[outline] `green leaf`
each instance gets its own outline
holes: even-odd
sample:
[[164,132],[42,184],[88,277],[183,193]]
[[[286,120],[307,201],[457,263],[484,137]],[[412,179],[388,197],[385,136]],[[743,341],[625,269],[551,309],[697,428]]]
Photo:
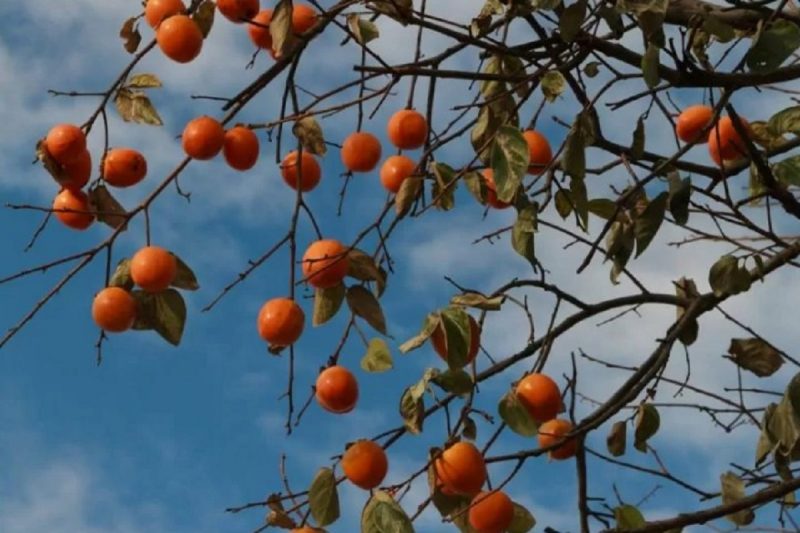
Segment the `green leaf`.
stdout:
[[424,400],[422,396],[416,396],[413,392],[413,386],[406,389],[401,397],[400,404],[400,414],[403,419],[405,428],[412,434],[416,435],[422,432],[423,428],[425,407],[424,406]]
[[800,156],[794,156],[780,162],[773,167],[773,173],[778,181],[788,186],[800,186]]
[[723,255],[711,268],[709,274],[709,283],[716,296],[721,296],[727,294],[734,295],[749,290],[752,281],[746,268],[740,268],[738,262],[737,258],[731,255]]
[[746,64],[751,71],[758,72],[769,72],[777,69],[789,58],[800,45],[800,27],[793,23],[782,19],[777,19],[764,31],[754,41],[746,57]]
[[532,203],[519,211],[518,216],[512,228],[512,236],[511,240],[514,250],[530,262],[532,266],[536,265],[534,242],[534,235],[537,223],[538,205]]
[[153,88],[158,88],[162,87],[162,82],[155,74],[145,73],[140,73],[131,76],[125,85],[130,88],[140,89]]
[[596,198],[589,201],[587,205],[589,212],[603,219],[608,220],[612,219],[618,213],[617,203],[612,200],[604,198]]
[[376,491],[365,506],[362,513],[361,528],[361,533],[414,533],[413,525],[403,509],[388,493],[381,491]]
[[425,317],[422,328],[418,334],[404,343],[399,347],[399,351],[404,354],[416,349],[423,345],[430,337],[439,326],[441,318],[439,312],[435,313],[430,313]]
[[504,295],[492,297],[488,297],[482,294],[475,292],[466,292],[466,293],[454,296],[451,299],[451,304],[464,306],[489,311],[493,311],[500,310],[505,299]]
[[607,237],[607,256],[612,262],[612,268],[610,274],[611,283],[617,284],[619,275],[623,272],[628,261],[634,250],[635,244],[634,225],[626,222],[614,221]]
[[444,335],[447,357],[447,363],[450,369],[456,370],[464,367],[467,363],[467,359],[471,342],[471,328],[469,320],[469,316],[460,306],[451,306],[440,312],[440,322]]
[[474,420],[468,416],[464,418],[463,429],[461,434],[463,438],[474,441],[477,437],[477,426]]
[[562,219],[566,219],[571,213],[573,208],[573,204],[568,190],[560,189],[554,194],[554,201],[557,212]]
[[194,291],[200,288],[197,278],[193,271],[181,258],[174,254],[171,254],[175,257],[177,265],[177,272],[175,278],[170,286],[180,289]]
[[[750,129],[752,133],[752,138],[753,142],[768,150],[773,150],[783,146],[789,141],[780,133],[776,133],[770,128],[768,123],[764,121],[754,121],[750,123]],[[777,128],[783,127],[778,124]]]
[[634,447],[641,452],[645,453],[647,449],[646,444],[648,440],[657,433],[660,425],[660,416],[656,408],[651,404],[642,404],[637,411],[635,422]]
[[573,177],[570,183],[570,197],[573,203],[574,210],[579,219],[580,226],[584,231],[588,231],[589,213],[589,204],[587,187],[583,179],[578,179]]
[[614,508],[614,517],[617,523],[617,528],[622,531],[643,527],[646,523],[646,522],[641,512],[634,506],[626,504]]
[[[693,280],[682,277],[675,284],[677,297],[683,299],[691,301],[699,297],[699,293]],[[696,319],[692,319],[690,323],[686,324],[679,334],[678,338],[680,342],[686,346],[693,344],[697,339],[699,331],[699,325]],[[680,320],[686,309],[684,306],[676,306],[676,320]]]
[[615,457],[618,457],[624,454],[626,449],[626,423],[623,421],[617,421],[612,426],[606,440],[607,448],[610,454]]
[[393,361],[389,347],[383,339],[375,338],[369,341],[367,351],[361,360],[360,366],[364,371],[376,373],[384,372],[393,368]]
[[469,373],[462,369],[451,370],[451,369],[439,374],[432,379],[433,382],[447,392],[459,395],[464,395],[469,393],[473,388],[474,384],[472,378]]
[[554,102],[563,92],[566,86],[566,81],[563,75],[558,70],[550,70],[543,75],[540,82],[541,84],[543,94],[548,102]]
[[379,302],[373,294],[363,286],[356,285],[347,289],[346,298],[349,307],[354,314],[362,318],[370,324],[374,329],[383,334],[387,334],[385,318]]
[[726,43],[732,40],[736,37],[735,29],[714,15],[707,14],[703,23],[703,29],[709,34],[713,35],[716,39],[718,41],[722,43]]
[[651,89],[657,87],[660,82],[659,63],[660,48],[655,44],[649,43],[645,53],[642,58],[641,65],[642,74],[646,84]]
[[310,487],[308,496],[311,514],[314,519],[321,528],[336,521],[340,515],[340,508],[337,487],[334,472],[329,468],[321,468],[316,475]]
[[530,437],[535,436],[538,432],[538,425],[530,416],[528,412],[525,408],[519,401],[514,390],[509,390],[501,399],[498,406],[498,412],[502,420],[511,430],[520,435],[526,437]]
[[596,77],[599,73],[600,63],[596,61],[592,61],[585,65],[583,70],[584,74],[590,78]]
[[204,0],[197,8],[192,16],[192,18],[199,28],[204,38],[208,37],[214,22],[215,10],[216,6],[215,2],[211,0]]
[[[432,202],[441,210],[447,211],[454,207],[455,199],[454,195],[458,181],[455,178],[455,170],[447,164],[435,162],[431,166],[433,174],[436,179],[433,183],[432,198]],[[409,180],[411,178],[407,178],[404,182]]]
[[[735,474],[731,472],[725,472],[720,478],[723,505],[729,505],[746,497],[744,482]],[[743,526],[752,523],[755,517],[754,512],[750,509],[745,509],[726,516],[726,518],[738,526]]]
[[573,41],[579,32],[582,24],[586,17],[587,8],[587,4],[586,0],[579,0],[563,10],[559,20],[559,31],[563,41],[569,43]]
[[338,312],[345,298],[346,288],[343,283],[340,283],[332,288],[315,289],[315,293],[312,320],[312,325],[315,327],[322,325],[332,319]]
[[125,258],[120,261],[111,277],[108,285],[112,287],[119,287],[129,291],[134,288],[134,283],[132,279],[130,271],[131,259]]
[[689,214],[689,208],[691,196],[691,177],[686,177],[682,181],[676,173],[669,175],[669,210],[675,220],[678,224],[683,225],[688,222]]
[[478,171],[469,171],[463,175],[462,179],[464,182],[468,190],[480,205],[486,205],[488,188],[487,188],[485,180]]
[[642,214],[637,217],[635,221],[634,228],[636,243],[636,257],[640,256],[646,249],[658,231],[663,221],[667,205],[669,193],[663,192],[649,203]]
[[363,19],[358,14],[349,14],[347,17],[347,23],[356,40],[360,44],[366,44],[379,37],[379,31],[376,25],[372,21]]
[[501,126],[494,140],[491,159],[491,165],[494,175],[497,196],[499,200],[506,202],[512,201],[528,169],[530,156],[528,146],[520,130],[510,126]]
[[514,502],[513,504],[514,508],[514,514],[511,523],[507,529],[507,533],[526,533],[532,530],[536,526],[536,521],[533,515],[525,507],[518,503]]
[[119,33],[119,37],[124,41],[123,45],[126,51],[130,54],[135,53],[141,41],[141,35],[138,30],[137,17],[132,17],[125,21]]
[[132,294],[137,301],[137,317],[133,327],[136,330],[154,330],[163,338],[175,346],[179,345],[185,325],[187,315],[185,302],[179,292],[173,288],[157,293],[148,293],[141,291],[133,291]]
[[640,116],[634,131],[630,153],[632,160],[639,160],[643,156],[645,147],[645,126],[644,117]]
[[322,129],[317,120],[313,117],[305,117],[296,121],[292,127],[292,131],[295,136],[300,142],[304,150],[314,155],[323,156],[327,153],[327,147],[325,143],[324,135]]
[[[501,67],[502,73],[509,77],[526,78],[526,73],[525,66],[519,57],[511,55],[506,55],[501,57]],[[529,81],[523,81],[519,82],[515,81],[514,84],[516,94],[521,98],[523,98],[527,95],[529,88]]]
[[384,292],[386,281],[386,272],[375,262],[374,258],[362,250],[354,248],[348,252],[348,268],[347,275],[355,279],[362,281],[375,281],[377,286],[379,296]]
[[612,31],[618,36],[622,36],[625,30],[620,11],[609,5],[601,5],[598,10],[599,15],[600,15]]
[[734,363],[760,377],[767,377],[778,371],[784,362],[780,354],[774,347],[762,340],[757,338],[736,338],[731,340],[728,350]]
[[767,125],[768,131],[774,135],[782,135],[785,133],[791,133],[800,135],[800,106],[794,106],[783,110],[773,115],[768,121]]
[[581,113],[576,116],[576,119],[565,142],[564,154],[562,158],[562,169],[573,178],[582,180],[585,176],[586,161],[585,156],[585,149],[594,142],[594,127],[590,116],[586,113]]

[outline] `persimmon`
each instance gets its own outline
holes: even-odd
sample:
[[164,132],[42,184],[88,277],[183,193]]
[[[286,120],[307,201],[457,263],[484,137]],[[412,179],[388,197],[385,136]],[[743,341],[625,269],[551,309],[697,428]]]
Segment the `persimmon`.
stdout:
[[315,387],[315,396],[321,407],[330,412],[338,414],[343,414],[352,411],[356,404],[359,396],[358,384],[354,375],[346,368],[342,366],[336,365],[325,369],[318,376]]
[[103,178],[108,184],[118,187],[128,187],[137,184],[146,176],[147,170],[147,164],[146,160],[142,154],[134,149],[126,148],[115,148],[108,151],[103,163]]
[[316,529],[309,526],[305,526],[301,528],[296,528],[291,530],[291,533],[320,533],[321,530]]
[[302,273],[310,285],[316,288],[330,288],[340,283],[347,274],[348,268],[347,248],[339,241],[331,239],[324,239],[313,242],[307,249],[302,259]]
[[679,139],[686,143],[704,143],[708,140],[702,137],[701,133],[710,123],[713,117],[713,109],[705,105],[693,105],[683,110],[679,115],[676,122],[676,134]]
[[523,136],[528,146],[529,156],[529,164],[528,173],[534,175],[538,175],[542,174],[547,166],[551,163],[553,158],[552,151],[550,144],[546,137],[536,130],[527,130],[523,132]]
[[90,203],[89,198],[83,191],[79,190],[64,189],[56,195],[53,203],[52,208],[57,219],[66,226],[78,230],[85,230],[92,224],[95,218]]
[[271,51],[272,47],[272,37],[269,28],[272,16],[272,9],[264,9],[257,13],[257,15],[251,19],[256,24],[248,24],[248,35],[255,46]]
[[445,450],[435,459],[434,467],[437,478],[444,489],[456,494],[472,496],[478,493],[485,482],[487,477],[487,473],[484,459],[480,452],[472,443],[462,441],[454,444]]
[[92,306],[92,317],[98,327],[107,332],[119,333],[130,329],[136,320],[137,304],[133,296],[123,288],[113,286],[104,288],[95,296]]
[[258,14],[260,7],[259,0],[217,0],[217,7],[221,14],[231,21],[238,24],[254,18]]
[[153,28],[156,28],[162,21],[174,15],[186,13],[186,8],[182,0],[147,0],[144,13],[146,22]]
[[215,157],[222,149],[225,142],[225,131],[222,125],[214,118],[207,116],[200,116],[187,123],[182,135],[182,145],[185,153],[194,159],[201,160],[209,160]]
[[224,157],[229,166],[235,170],[244,171],[248,170],[254,167],[259,157],[260,147],[258,139],[255,133],[249,128],[242,126],[237,126],[226,131],[224,135],[223,152]]
[[377,137],[367,132],[356,132],[349,135],[345,140],[341,149],[341,159],[345,167],[352,172],[368,172],[374,169],[381,157],[381,145]]
[[62,172],[66,180],[62,185],[66,188],[77,190],[83,188],[88,182],[91,176],[92,162],[91,154],[88,150],[84,150],[81,155],[75,160],[62,166]]
[[172,15],[160,23],[156,31],[157,44],[165,56],[179,63],[188,63],[195,59],[201,52],[204,38],[202,32],[196,22],[186,15]]
[[299,161],[298,161],[298,151],[292,151],[286,156],[281,164],[281,174],[287,185],[296,190],[299,182],[300,191],[308,192],[314,189],[319,183],[321,176],[321,168],[315,157],[309,151],[303,151]]
[[294,344],[300,337],[304,329],[305,315],[301,307],[293,300],[289,298],[275,298],[266,302],[262,307],[258,315],[257,324],[259,335],[273,346],[288,346]]
[[415,149],[424,145],[428,135],[428,126],[426,118],[420,113],[414,110],[409,109],[405,109],[396,112],[390,118],[387,125],[387,134],[389,139],[397,148],[404,149]]
[[177,261],[174,255],[163,248],[156,246],[146,246],[137,251],[131,259],[130,270],[131,277],[135,284],[142,288],[145,292],[154,293],[163,291],[169,287],[177,275]]
[[[567,420],[561,419],[552,419],[542,424],[538,429],[538,441],[540,448],[548,447],[562,441],[563,437],[572,431],[573,427],[572,423]],[[561,460],[567,459],[575,455],[577,447],[577,441],[574,438],[564,441],[562,445],[550,451],[549,454],[552,459]]]
[[[469,316],[470,334],[470,343],[467,358],[467,363],[473,362],[478,352],[480,345],[480,338],[481,330],[476,320],[471,316]],[[448,361],[448,352],[444,327],[440,324],[434,331],[431,337],[432,346],[441,359]]]
[[386,159],[380,169],[380,179],[384,188],[393,193],[397,193],[402,185],[403,181],[413,173],[416,167],[416,163],[410,158],[404,155],[393,155]]
[[82,156],[86,150],[86,137],[83,131],[77,126],[70,124],[58,124],[50,129],[45,139],[45,147],[48,154],[59,164],[64,165],[74,162]]
[[514,516],[514,506],[512,501],[503,491],[493,491],[489,492],[482,492],[475,496],[471,502],[468,514],[468,519],[471,526],[479,533],[504,533],[510,525]]
[[370,440],[361,439],[357,441],[347,448],[341,460],[342,469],[346,478],[356,486],[365,490],[370,490],[379,486],[387,474],[388,468],[388,460],[385,452],[381,446]]
[[[728,115],[721,118],[709,133],[708,140],[708,145],[709,153],[713,161],[718,165],[722,165],[723,161],[735,160],[747,156],[746,148],[744,140],[739,134],[734,125],[732,120]],[[744,119],[740,117],[740,122],[749,135],[751,130],[748,122]]]
[[306,4],[294,4],[292,12],[292,29],[295,34],[303,34],[316,24],[317,18],[317,12],[310,6]]
[[553,379],[546,375],[538,373],[531,373],[518,382],[515,392],[518,399],[528,412],[532,419],[539,423],[545,422],[556,417],[562,406],[562,401],[559,387]]
[[498,197],[496,191],[496,185],[494,180],[493,171],[490,167],[482,170],[482,174],[487,188],[486,195],[486,201],[489,206],[496,209],[505,209],[511,206],[513,204],[502,201]]

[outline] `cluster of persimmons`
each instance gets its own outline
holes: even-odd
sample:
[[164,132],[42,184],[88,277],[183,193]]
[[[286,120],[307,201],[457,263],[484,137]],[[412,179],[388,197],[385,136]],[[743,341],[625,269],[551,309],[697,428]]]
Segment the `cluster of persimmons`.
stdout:
[[[720,118],[717,122],[713,123],[714,113],[710,106],[702,105],[693,105],[683,110],[678,116],[676,123],[676,133],[679,139],[687,143],[708,144],[709,155],[716,164],[721,166],[726,162],[739,160],[746,157],[747,153],[744,139],[735,126],[731,117],[725,116]],[[752,131],[748,122],[739,116],[740,128],[748,137],[752,137]]]

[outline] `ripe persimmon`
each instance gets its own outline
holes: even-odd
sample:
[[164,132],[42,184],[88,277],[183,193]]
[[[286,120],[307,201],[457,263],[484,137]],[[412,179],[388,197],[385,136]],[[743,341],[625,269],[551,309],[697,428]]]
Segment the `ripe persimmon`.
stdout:
[[62,165],[62,172],[67,181],[61,184],[66,188],[77,190],[85,186],[88,182],[91,176],[92,160],[89,150],[84,150],[80,157],[69,163]]
[[388,460],[385,452],[381,446],[370,440],[361,439],[357,441],[347,448],[341,460],[342,469],[347,479],[355,485],[365,490],[370,490],[379,486],[385,477],[388,470]]
[[251,19],[256,24],[248,24],[248,33],[251,40],[256,47],[272,51],[272,37],[269,29],[269,25],[271,21],[272,13],[272,9],[264,9],[257,13],[257,15]]
[[217,7],[221,14],[231,21],[238,24],[254,18],[258,13],[260,8],[259,4],[259,0],[217,0]]
[[462,441],[454,444],[442,452],[435,460],[434,465],[436,476],[444,490],[457,494],[472,496],[478,493],[486,480],[487,473],[484,459],[480,452],[472,443]]
[[57,219],[66,226],[78,230],[85,230],[92,224],[95,218],[90,204],[89,197],[81,190],[62,189],[56,196],[53,203],[52,208]]
[[180,14],[171,16],[160,23],[156,31],[156,39],[160,49],[167,57],[179,63],[189,63],[201,53],[204,37],[197,23],[188,16]]
[[73,162],[80,158],[86,150],[86,137],[83,131],[77,126],[70,124],[58,124],[50,129],[45,139],[45,147],[49,155],[62,166]]
[[496,209],[505,209],[511,206],[512,204],[500,200],[497,195],[496,190],[496,185],[494,180],[493,171],[491,168],[484,168],[482,174],[487,188],[486,195],[486,201],[489,206]]
[[[573,427],[572,423],[567,420],[561,419],[552,419],[539,426],[538,431],[538,441],[540,448],[548,447],[561,441],[565,435],[572,431]],[[550,451],[549,454],[552,459],[561,460],[567,459],[575,455],[577,447],[577,441],[573,438],[565,441],[561,446]]]
[[346,367],[336,365],[325,369],[318,376],[315,387],[315,396],[321,407],[330,412],[340,414],[350,412],[356,405],[359,395],[358,383],[354,375]]
[[393,193],[397,193],[400,189],[404,180],[412,174],[416,167],[416,163],[411,159],[404,155],[393,155],[386,159],[380,169],[380,180],[385,189]]
[[131,277],[135,284],[142,288],[146,292],[154,293],[163,291],[169,287],[176,277],[177,271],[177,261],[174,255],[163,248],[156,246],[146,246],[137,251],[131,259],[130,270]]
[[236,170],[243,171],[251,169],[256,163],[259,157],[260,147],[258,139],[255,133],[249,128],[242,126],[237,126],[225,132],[224,138],[223,151],[224,157],[229,166]]
[[186,154],[194,159],[201,160],[209,160],[215,157],[222,149],[225,142],[225,131],[221,123],[209,116],[200,116],[187,123],[182,135],[182,145]]
[[321,176],[321,168],[315,157],[309,151],[303,151],[299,161],[297,151],[292,151],[286,156],[281,164],[281,174],[285,182],[293,189],[297,190],[298,182],[301,192],[308,192],[314,189],[319,183]]
[[108,184],[118,187],[128,187],[139,183],[145,176],[147,172],[147,164],[146,160],[142,154],[134,149],[126,148],[115,148],[108,151],[103,162],[103,178]]
[[556,382],[546,375],[538,373],[531,373],[518,382],[515,392],[518,399],[528,412],[532,419],[539,423],[545,422],[556,417],[562,406],[562,401],[560,391]]
[[316,288],[330,288],[340,283],[347,274],[349,263],[347,256],[348,248],[338,241],[331,239],[324,239],[313,242],[307,249],[302,260],[302,273],[310,285]]
[[713,109],[705,105],[696,105],[685,108],[679,115],[676,122],[676,134],[679,139],[686,143],[704,143],[708,140],[701,136],[702,131],[710,124],[713,116]]
[[[476,320],[471,316],[469,316],[470,332],[470,344],[467,359],[467,363],[473,362],[478,352],[480,345],[480,338],[481,330]],[[444,327],[440,324],[434,331],[431,337],[432,346],[436,352],[444,361],[448,361],[448,352]]]
[[257,324],[259,335],[273,346],[278,346],[282,347],[294,344],[302,334],[304,327],[305,316],[301,307],[293,300],[289,298],[275,298],[268,301],[262,306],[257,319]]
[[426,118],[420,113],[414,110],[408,109],[403,109],[393,114],[390,118],[387,125],[387,134],[389,139],[397,148],[404,149],[415,149],[424,145],[428,135],[428,126]]
[[356,132],[349,135],[345,140],[341,149],[341,159],[345,167],[352,172],[368,172],[374,169],[381,157],[381,145],[377,137],[367,132]]
[[490,492],[482,492],[475,496],[471,502],[468,514],[468,519],[471,526],[475,529],[477,533],[504,533],[510,525],[514,516],[514,506],[512,501],[503,491],[492,491]]
[[550,144],[546,137],[539,132],[534,130],[527,130],[523,132],[523,136],[528,146],[529,156],[529,164],[528,173],[534,175],[540,175],[551,162],[553,157]]
[[113,286],[104,288],[95,296],[92,306],[92,317],[96,324],[104,331],[116,333],[126,331],[132,327],[136,319],[137,303],[133,296],[123,288]]
[[309,526],[305,526],[301,528],[296,528],[291,530],[291,533],[320,533],[321,530],[313,528]]
[[[742,158],[747,156],[746,147],[743,139],[735,128],[732,120],[728,115],[721,118],[709,133],[708,140],[709,145],[708,147],[711,158],[717,165],[721,165],[723,161],[734,160]],[[748,122],[740,116],[741,124],[750,136],[750,127]]]
[[310,6],[306,4],[294,4],[292,14],[292,29],[295,34],[303,34],[316,24],[317,18],[317,12]]
[[144,15],[146,21],[152,28],[156,28],[162,21],[174,15],[186,13],[186,8],[182,0],[147,0],[145,7]]

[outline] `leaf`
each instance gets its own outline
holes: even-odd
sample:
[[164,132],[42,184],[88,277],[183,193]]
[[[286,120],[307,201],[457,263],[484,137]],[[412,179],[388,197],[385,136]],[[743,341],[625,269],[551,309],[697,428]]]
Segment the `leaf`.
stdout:
[[312,320],[312,325],[315,327],[322,325],[332,319],[340,309],[345,297],[346,289],[344,283],[340,283],[332,288],[315,289],[315,293]]
[[453,370],[451,369],[437,375],[431,381],[447,392],[459,395],[463,395],[468,394],[473,388],[474,384],[471,375],[462,369]]
[[592,61],[585,65],[583,70],[584,74],[590,78],[596,77],[599,73],[600,63],[596,61]]
[[473,419],[468,416],[464,418],[463,429],[461,434],[463,438],[474,441],[477,437],[477,426]]
[[470,503],[470,497],[452,494],[444,494],[441,490],[437,477],[434,462],[435,458],[441,454],[442,450],[439,448],[431,448],[428,455],[428,465],[427,474],[428,486],[432,502],[442,517],[447,517],[453,514],[457,510]]
[[327,147],[325,143],[323,132],[317,120],[313,117],[305,117],[296,121],[292,128],[293,133],[300,142],[304,150],[314,155],[323,156],[327,153]]
[[401,345],[399,349],[401,353],[405,354],[422,346],[439,326],[440,322],[440,313],[431,313],[426,316],[422,328],[418,334]]
[[646,441],[656,434],[660,425],[660,416],[656,408],[651,404],[643,404],[638,408],[635,421],[634,447],[641,452],[645,453],[647,450]]
[[498,412],[502,420],[511,430],[520,435],[526,437],[531,437],[537,435],[538,431],[538,425],[530,416],[528,412],[525,408],[519,401],[514,390],[509,390],[501,399],[498,406]]
[[621,456],[625,453],[626,447],[626,423],[623,421],[617,421],[612,426],[606,440],[607,448],[610,454],[615,457]]
[[613,263],[610,275],[611,282],[617,285],[619,275],[623,272],[628,261],[634,250],[635,242],[634,225],[626,222],[613,222],[611,229],[607,238],[607,256]]
[[646,522],[641,512],[634,506],[626,504],[614,508],[614,517],[617,523],[617,528],[622,531],[629,529],[633,529],[645,526]]
[[554,102],[563,92],[566,85],[566,81],[563,75],[558,70],[551,70],[544,74],[540,82],[544,96],[548,102]]
[[658,86],[660,82],[659,63],[660,48],[656,44],[650,43],[642,57],[641,66],[643,77],[648,88],[652,89]]
[[719,18],[711,14],[707,14],[703,23],[703,30],[712,35],[716,38],[716,40],[722,43],[726,43],[732,40],[736,37],[735,29],[731,26],[723,21]]
[[388,493],[381,491],[376,491],[364,507],[361,520],[361,533],[414,533],[413,525],[403,509]]
[[772,23],[770,27],[761,33],[753,42],[751,47],[746,56],[746,63],[749,69],[754,72],[769,72],[777,69],[789,58],[800,45],[800,27],[793,23],[782,19],[778,19]]
[[363,19],[356,14],[351,14],[347,16],[347,24],[357,43],[364,45],[379,37],[379,31],[376,25],[372,21]]
[[739,267],[737,258],[731,255],[724,255],[712,266],[709,272],[709,283],[716,296],[721,296],[727,294],[734,295],[749,290],[752,281],[749,273],[746,268]]
[[127,222],[127,213],[121,205],[110,193],[104,185],[99,185],[89,191],[89,200],[92,210],[96,211],[97,219],[102,222],[115,229],[125,226]]
[[379,303],[374,295],[364,287],[359,285],[348,288],[346,295],[347,303],[353,313],[367,321],[371,326],[379,332],[385,335],[387,333],[385,319],[384,315]]
[[588,231],[588,220],[589,210],[588,191],[585,183],[583,179],[573,178],[570,183],[570,199],[572,200],[574,210],[579,219],[579,225],[584,231]]
[[463,294],[454,296],[451,299],[451,304],[471,307],[482,310],[491,311],[501,310],[501,306],[505,299],[504,295],[492,297],[488,297],[482,294],[475,292],[467,292]]
[[634,131],[630,153],[632,160],[640,160],[644,153],[645,143],[645,128],[644,117],[640,116]]
[[[454,195],[457,184],[455,177],[455,170],[447,164],[435,162],[431,166],[435,179],[432,193],[434,205],[441,210],[447,211],[454,207]],[[404,182],[409,180],[408,177]]]
[[[699,293],[693,280],[682,277],[675,284],[677,297],[691,301],[699,297]],[[698,337],[699,329],[699,325],[696,319],[694,319],[683,328],[679,334],[678,338],[683,345],[688,346],[694,343]],[[676,313],[677,315],[676,320],[680,320],[686,309],[684,306],[676,306]]]
[[422,394],[415,394],[416,386],[411,386],[406,389],[401,397],[399,410],[400,414],[403,419],[405,428],[412,434],[416,435],[422,432],[423,428],[425,407]]
[[773,115],[768,121],[767,125],[768,131],[774,135],[782,135],[786,133],[791,133],[800,135],[800,106],[794,106],[783,110]]
[[386,274],[369,254],[359,249],[353,249],[348,252],[348,268],[347,275],[361,281],[376,281],[378,288],[378,295],[382,294],[385,287],[386,279]]
[[311,515],[321,528],[336,521],[340,515],[340,508],[337,488],[335,476],[333,472],[330,468],[321,468],[316,475],[309,489],[308,497],[309,501]]
[[573,204],[570,198],[569,191],[560,188],[554,195],[554,202],[556,210],[562,219],[566,219],[571,213],[573,208]]
[[451,306],[441,311],[440,316],[440,327],[444,333],[445,347],[447,355],[447,363],[450,369],[459,369],[463,367],[467,364],[467,359],[471,341],[471,328],[469,320],[469,316],[463,308],[456,306]]
[[[495,79],[485,79],[480,82],[479,91],[488,101],[500,94],[505,90],[506,86],[505,82]],[[486,61],[481,72],[488,75],[499,75],[503,74],[502,69],[502,59],[497,55],[492,55]]]
[[187,315],[185,302],[179,292],[173,288],[157,293],[146,293],[142,291],[133,291],[132,294],[137,301],[137,317],[133,329],[140,330],[154,330],[163,338],[175,346],[179,346],[185,325]]
[[536,521],[533,515],[525,507],[518,503],[514,502],[513,504],[514,508],[514,512],[511,524],[507,527],[507,533],[526,533],[532,530],[536,526]]
[[675,220],[678,224],[683,225],[688,222],[689,214],[689,207],[691,196],[691,177],[686,177],[682,181],[676,173],[669,176],[669,210]]
[[210,0],[204,0],[195,11],[192,16],[192,18],[199,28],[204,38],[208,36],[214,23],[215,9],[216,6],[214,1]]
[[399,190],[395,197],[395,210],[398,217],[403,217],[410,209],[413,204],[416,200],[422,188],[423,178],[411,176],[403,180]]
[[767,377],[778,371],[784,362],[780,354],[774,347],[762,340],[757,338],[736,338],[731,340],[728,350],[734,363],[760,377]]
[[[505,55],[501,57],[501,69],[502,73],[511,78],[526,78],[526,72],[525,67],[522,61],[519,57],[511,55]],[[529,90],[529,82],[526,80],[522,81],[515,81],[514,84],[516,94],[521,98],[525,98]]]
[[126,51],[131,54],[135,53],[141,41],[141,35],[138,30],[138,24],[136,24],[137,18],[133,17],[125,21],[119,33],[119,37],[124,41],[123,45]]
[[618,213],[617,203],[612,200],[604,198],[597,198],[589,201],[587,206],[590,213],[594,214],[599,217],[608,220],[612,219]]
[[660,227],[663,221],[667,205],[668,197],[668,193],[662,192],[648,204],[644,211],[640,216],[636,218],[634,225],[634,230],[636,242],[636,257],[640,256],[652,241]]
[[277,500],[278,495],[271,495],[268,499],[268,506],[270,510],[266,518],[266,524],[277,527],[287,529],[295,528],[297,526],[294,520],[283,508],[279,500]]
[[562,158],[562,169],[573,178],[582,180],[585,176],[585,169],[586,165],[585,154],[586,147],[594,142],[594,127],[588,114],[584,113],[579,113],[576,117],[576,119],[565,142],[564,154]]
[[511,242],[514,249],[516,251],[530,262],[532,266],[536,267],[536,262],[534,246],[534,237],[537,221],[537,215],[538,205],[531,204],[519,211],[518,216],[512,228]]
[[[720,476],[722,499],[722,505],[729,505],[746,497],[744,482],[735,474],[731,472],[726,472]],[[726,518],[738,526],[742,526],[747,525],[753,522],[755,515],[752,509],[745,509],[726,516]]]
[[767,406],[762,417],[761,430],[756,448],[755,465],[757,468],[764,461],[769,454],[774,452],[778,445],[777,440],[771,433],[769,428],[771,419],[778,405],[773,403]]
[[530,155],[527,143],[519,129],[511,126],[501,126],[495,138],[491,158],[491,165],[498,199],[505,202],[511,202],[517,191],[528,169]]
[[413,14],[412,7],[412,0],[369,0],[369,4],[375,11],[386,14],[400,22],[404,25],[410,20]]
[[579,32],[584,19],[586,18],[587,4],[586,0],[579,0],[565,8],[562,13],[559,20],[559,30],[562,40],[568,43],[572,42]]
[[44,139],[42,139],[37,142],[36,149],[36,158],[41,161],[45,169],[58,184],[63,186],[65,184],[71,181],[70,176],[66,174],[61,165],[54,159],[52,157],[46,149]]
[[384,372],[393,368],[393,360],[387,343],[383,339],[375,338],[369,341],[367,352],[361,360],[361,368],[366,371],[376,373]]
[[177,265],[177,272],[175,278],[170,286],[180,289],[194,291],[199,289],[200,287],[196,276],[190,267],[180,258],[174,254],[171,254],[175,257]]
[[292,0],[279,0],[273,11],[269,25],[269,29],[272,40],[272,49],[276,57],[280,59],[293,47],[297,40],[292,30],[292,10],[293,12]]
[[109,281],[109,286],[123,288],[129,291],[135,286],[131,276],[130,270],[131,260],[128,258],[123,258],[118,264]]
[[462,180],[465,184],[468,190],[477,201],[482,205],[486,205],[487,197],[487,189],[486,182],[478,171],[469,171],[463,175]]
[[135,89],[158,88],[162,87],[162,83],[157,75],[149,73],[140,73],[131,76],[126,83],[126,87]]
[[773,173],[778,181],[788,186],[800,186],[800,156],[794,156],[780,162],[773,167]]
[[125,122],[131,122],[159,126],[163,125],[163,121],[147,95],[141,91],[136,91],[125,88],[122,88],[117,91],[115,98],[115,105],[120,115]]

